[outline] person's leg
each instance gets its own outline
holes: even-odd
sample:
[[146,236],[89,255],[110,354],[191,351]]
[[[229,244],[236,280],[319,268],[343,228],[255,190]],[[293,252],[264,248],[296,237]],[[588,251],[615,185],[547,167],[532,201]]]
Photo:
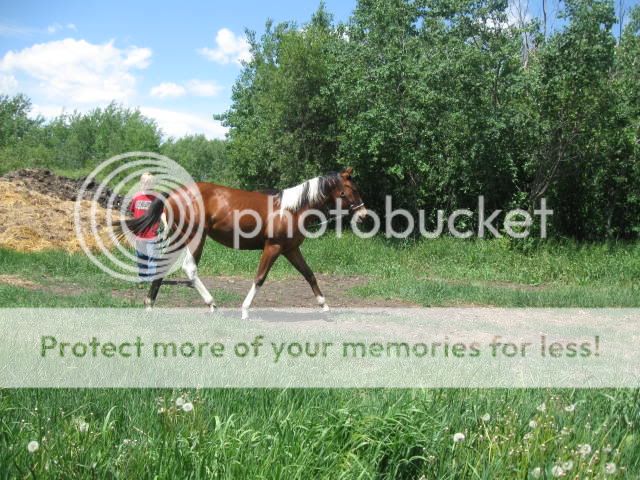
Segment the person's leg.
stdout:
[[148,255],[147,242],[143,240],[137,240],[135,248],[136,250],[136,256],[138,260],[137,264],[138,266],[138,274],[140,282],[146,282],[150,280],[149,269],[149,265],[150,259]]

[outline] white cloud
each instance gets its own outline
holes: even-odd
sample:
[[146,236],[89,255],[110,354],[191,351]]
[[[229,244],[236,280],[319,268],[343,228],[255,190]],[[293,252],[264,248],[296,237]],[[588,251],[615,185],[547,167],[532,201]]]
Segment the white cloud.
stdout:
[[164,82],[151,88],[150,93],[151,96],[160,98],[173,97],[179,97],[185,95],[186,89],[182,86],[175,83],[168,82]]
[[48,120],[52,119],[59,116],[68,111],[64,106],[58,105],[49,105],[33,104],[31,109],[30,116],[34,118],[39,115],[43,116]]
[[44,28],[29,27],[6,24],[0,24],[0,36],[11,37],[17,37],[38,34],[54,34],[61,31],[66,30],[76,31],[77,29],[74,23],[68,23],[64,25],[58,23],[54,23]]
[[12,75],[8,75],[0,74],[0,94],[4,94],[11,93],[15,92],[17,89],[18,83],[16,78]]
[[208,82],[196,79],[187,82],[187,88],[190,93],[197,96],[206,97],[212,97],[217,95],[222,91],[222,87],[214,82]]
[[216,96],[223,88],[214,82],[210,82],[194,79],[187,82],[183,85],[171,82],[164,82],[151,88],[150,95],[157,98],[180,97],[188,93],[195,96],[206,97]]
[[236,35],[230,30],[226,28],[221,28],[216,35],[216,48],[202,48],[197,51],[209,60],[222,64],[227,64],[233,62],[240,65],[242,61],[248,61],[251,59],[250,46],[246,38],[240,35]]
[[152,54],[151,49],[134,47],[123,50],[115,47],[113,41],[102,44],[93,44],[86,41],[68,38],[63,40],[37,44],[17,52],[9,51],[0,60],[0,73],[25,76],[28,81],[36,83],[36,88],[48,99],[63,103],[93,103],[108,102],[112,100],[126,101],[135,94],[136,79],[130,70],[147,68]]
[[140,107],[141,113],[146,116],[155,119],[165,135],[177,138],[189,134],[203,134],[208,138],[224,138],[228,129],[219,122],[214,120],[209,116],[201,116],[183,112],[151,107]]

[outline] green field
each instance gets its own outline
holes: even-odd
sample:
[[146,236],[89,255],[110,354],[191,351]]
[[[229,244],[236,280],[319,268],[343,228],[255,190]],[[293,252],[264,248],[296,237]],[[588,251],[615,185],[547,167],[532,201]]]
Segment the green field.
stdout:
[[[564,468],[564,478],[638,478],[640,471],[640,394],[635,390],[113,390],[0,390],[0,476],[7,478],[103,478],[450,478],[534,478],[538,467],[542,478],[552,478]],[[514,306],[639,307],[640,244],[598,244],[550,243],[524,251],[502,241],[463,241],[450,239],[397,243],[381,239],[361,240],[350,235],[340,239],[330,236],[306,242],[302,250],[317,273],[366,277],[369,282],[346,293],[355,297],[402,299],[424,306],[479,305]],[[28,254],[0,250],[0,276],[15,281],[0,283],[0,305],[6,307],[133,306],[140,302],[112,294],[133,288],[102,273],[81,254],[71,255],[59,252]],[[201,262],[202,276],[229,275],[252,276],[257,264],[258,252],[236,252],[210,243]],[[281,259],[272,272],[273,279],[298,275]],[[193,404],[193,411],[185,412],[174,405],[179,397]],[[237,305],[242,300],[214,291],[224,304]],[[40,442],[38,450],[30,454],[26,446],[33,440]],[[464,433],[465,440],[455,444],[453,434]]]

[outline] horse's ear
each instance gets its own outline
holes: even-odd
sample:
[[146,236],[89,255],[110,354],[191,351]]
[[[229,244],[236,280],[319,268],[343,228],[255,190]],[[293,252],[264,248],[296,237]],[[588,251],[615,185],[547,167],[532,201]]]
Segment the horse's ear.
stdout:
[[346,179],[350,179],[351,176],[353,172],[353,168],[351,167],[347,167],[341,172],[341,176]]

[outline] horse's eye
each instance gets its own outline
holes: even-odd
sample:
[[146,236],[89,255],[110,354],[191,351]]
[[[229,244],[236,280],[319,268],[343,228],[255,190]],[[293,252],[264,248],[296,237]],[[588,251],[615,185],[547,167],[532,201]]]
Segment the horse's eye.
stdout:
[[345,193],[343,190],[340,195],[343,199],[345,197]]

